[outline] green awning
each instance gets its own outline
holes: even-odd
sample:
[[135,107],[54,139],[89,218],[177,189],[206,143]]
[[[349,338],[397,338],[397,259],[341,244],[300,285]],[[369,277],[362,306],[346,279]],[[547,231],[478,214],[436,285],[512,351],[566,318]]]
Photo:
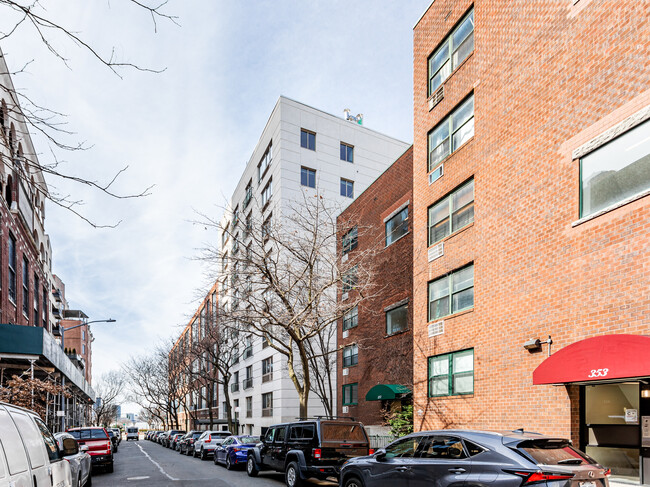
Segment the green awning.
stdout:
[[365,396],[366,401],[385,400],[393,400],[406,395],[410,395],[412,391],[406,386],[395,384],[380,384],[371,388]]

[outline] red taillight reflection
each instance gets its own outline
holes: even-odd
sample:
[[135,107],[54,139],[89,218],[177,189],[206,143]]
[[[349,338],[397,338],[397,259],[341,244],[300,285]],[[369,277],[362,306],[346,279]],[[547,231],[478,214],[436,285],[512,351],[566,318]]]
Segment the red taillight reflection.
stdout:
[[372,455],[375,453],[375,449],[373,448],[369,448],[369,453],[367,454]]
[[516,471],[511,473],[513,473],[520,476],[524,478],[524,481],[522,485],[526,485],[534,483],[547,481],[552,480],[567,480],[573,478],[574,474],[557,473],[537,471],[538,472],[528,472]]

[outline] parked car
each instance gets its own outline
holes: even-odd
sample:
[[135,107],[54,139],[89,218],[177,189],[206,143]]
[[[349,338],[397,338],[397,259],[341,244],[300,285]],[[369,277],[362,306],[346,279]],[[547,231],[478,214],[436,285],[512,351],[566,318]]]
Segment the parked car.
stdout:
[[79,445],[86,445],[88,448],[88,453],[91,457],[93,469],[96,467],[103,467],[109,472],[113,472],[114,464],[112,442],[107,431],[101,427],[85,427],[81,428],[74,428],[67,431],[78,441]]
[[32,411],[0,402],[0,442],[4,448],[0,448],[0,469],[5,474],[0,479],[0,486],[5,487],[11,486],[54,485],[65,487],[72,487],[70,464],[62,459],[71,451],[60,451],[54,437],[43,421]]
[[201,458],[201,460],[205,460],[210,456],[212,456],[217,445],[221,444],[227,437],[232,435],[232,433],[228,431],[209,430],[204,432],[195,442],[193,456]]
[[170,430],[165,433],[165,434],[163,438],[161,438],[160,444],[165,447],[169,447],[170,445],[170,441],[172,436],[176,434],[181,433],[185,434],[187,432],[180,430]]
[[178,443],[180,439],[181,438],[187,433],[185,432],[180,432],[182,433],[177,433],[171,436],[168,442],[168,447],[172,449],[173,450],[177,450]]
[[91,472],[92,468],[90,455],[87,453],[89,448],[85,445],[79,446],[76,439],[71,434],[64,432],[54,434],[58,447],[60,451],[67,451],[68,453],[64,458],[70,465],[72,485],[75,487],[90,487],[92,484]]
[[314,478],[323,480],[329,477],[338,477],[341,465],[350,458],[372,453],[367,435],[362,423],[345,419],[314,419],[270,426],[260,444],[248,450],[246,471],[250,477],[256,476],[260,470],[273,470],[285,473],[286,486],[294,487],[302,484],[305,479]]
[[232,435],[226,438],[222,444],[216,446],[213,456],[215,464],[224,464],[228,470],[232,469],[241,464],[245,464],[247,460],[247,455],[248,449],[252,448],[260,441],[260,437],[256,436],[243,435],[237,436]]
[[192,455],[194,451],[194,443],[203,433],[202,431],[192,430],[182,437],[182,438],[179,442],[179,447],[178,449],[181,455],[182,454]]
[[126,441],[130,440],[130,439],[138,441],[139,439],[139,431],[137,427],[127,427],[126,430]]
[[118,445],[121,443],[122,433],[120,428],[111,428],[117,437]]
[[484,485],[487,481],[491,487],[522,487],[531,484],[545,486],[608,487],[609,471],[582,452],[573,447],[569,440],[519,430],[502,432],[490,432],[463,430],[420,431],[399,439],[372,455],[348,460],[341,470],[340,487],[368,487],[407,484],[414,487],[434,485],[438,487],[447,487],[461,485]]
[[118,452],[118,448],[119,442],[118,438],[114,430],[107,427],[106,431],[109,436],[110,440],[111,440],[113,452],[116,453]]

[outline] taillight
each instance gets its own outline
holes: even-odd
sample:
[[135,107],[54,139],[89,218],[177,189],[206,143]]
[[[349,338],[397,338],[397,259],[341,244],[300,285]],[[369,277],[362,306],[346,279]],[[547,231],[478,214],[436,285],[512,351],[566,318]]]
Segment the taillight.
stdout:
[[606,477],[611,475],[611,469],[607,468],[609,469],[604,470],[604,472],[603,473],[605,477],[606,475]]
[[241,448],[233,448],[232,450],[235,452],[243,451],[243,449]]
[[106,444],[106,448],[107,450],[111,450],[112,446],[112,443],[109,439]]
[[207,438],[207,442],[209,443],[213,440],[212,439],[210,434]]
[[523,482],[522,485],[526,485],[541,482],[556,480],[567,480],[573,478],[575,474],[565,473],[558,473],[537,471],[537,472],[515,471],[510,472],[523,478]]
[[320,448],[317,448],[312,450],[314,459],[320,459],[322,454],[322,452]]
[[369,448],[369,453],[367,454],[372,455],[375,453],[375,449],[373,448]]

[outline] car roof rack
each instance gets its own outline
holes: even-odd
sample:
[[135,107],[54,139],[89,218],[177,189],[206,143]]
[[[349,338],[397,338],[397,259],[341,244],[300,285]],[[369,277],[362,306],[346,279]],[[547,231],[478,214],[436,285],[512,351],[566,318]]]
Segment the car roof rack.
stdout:
[[317,416],[309,417],[300,417],[296,419],[302,421],[311,420],[326,420],[345,419],[351,421],[356,421],[354,417],[347,416],[325,415],[315,415]]

